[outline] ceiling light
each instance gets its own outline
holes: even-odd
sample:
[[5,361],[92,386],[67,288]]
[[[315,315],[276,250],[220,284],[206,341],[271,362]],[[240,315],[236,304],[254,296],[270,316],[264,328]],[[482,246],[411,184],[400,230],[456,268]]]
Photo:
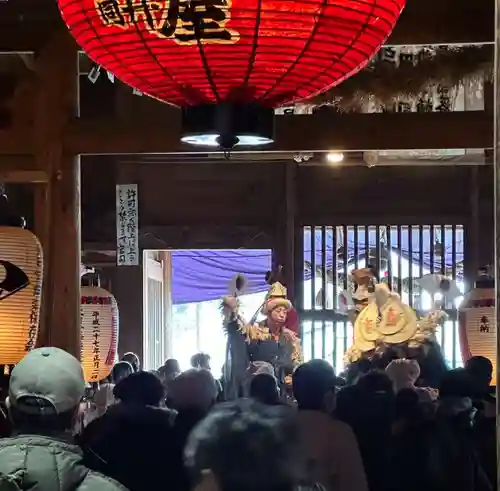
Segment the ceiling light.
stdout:
[[332,164],[335,163],[339,163],[343,161],[344,159],[344,154],[340,152],[331,152],[327,154],[326,157],[327,162]]

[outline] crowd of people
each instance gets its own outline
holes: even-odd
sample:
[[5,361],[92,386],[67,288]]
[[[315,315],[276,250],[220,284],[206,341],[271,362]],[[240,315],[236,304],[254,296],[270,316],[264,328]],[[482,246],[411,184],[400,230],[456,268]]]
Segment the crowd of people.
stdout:
[[138,356],[128,352],[114,367],[108,381],[91,390],[86,386],[79,361],[59,348],[33,349],[12,371],[5,386],[0,432],[0,491],[116,491],[120,490],[141,491],[295,491],[299,490],[342,491],[487,491],[496,488],[495,399],[491,389],[492,365],[486,358],[472,358],[463,369],[449,370],[437,390],[419,387],[419,366],[414,360],[395,360],[384,370],[370,370],[349,386],[325,360],[313,360],[300,364],[291,375],[291,396],[280,393],[280,384],[271,373],[256,372],[248,382],[246,396],[225,402],[225,383],[211,374],[210,357],[201,353],[192,356],[192,367],[184,372],[172,358],[156,371],[143,371]]

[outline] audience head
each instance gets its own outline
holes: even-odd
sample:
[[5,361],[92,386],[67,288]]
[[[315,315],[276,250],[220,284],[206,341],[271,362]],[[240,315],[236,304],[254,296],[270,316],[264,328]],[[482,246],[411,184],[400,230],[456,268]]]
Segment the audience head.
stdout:
[[211,370],[210,362],[211,358],[208,354],[200,352],[192,356],[190,361],[191,363],[191,367],[200,369],[198,368],[209,370]]
[[487,392],[491,383],[493,374],[493,367],[492,363],[488,358],[481,356],[474,356],[467,361],[465,365],[465,369],[473,380],[477,392]]
[[123,379],[114,387],[113,393],[116,399],[126,405],[147,406],[159,406],[164,396],[164,388],[157,376],[151,373],[143,371],[139,371],[134,373]]
[[181,372],[180,368],[179,363],[176,359],[167,359],[164,364],[159,370],[161,376],[164,380],[168,381],[172,380],[178,376]]
[[299,366],[292,375],[292,384],[293,392],[298,404],[299,409],[306,410],[320,410],[329,412],[333,411],[335,404],[335,386],[339,384],[339,380],[336,376],[333,367],[324,360],[316,359],[307,362]]
[[133,368],[132,364],[126,361],[120,361],[114,365],[111,374],[111,381],[116,384],[136,371]]
[[191,369],[181,373],[170,383],[168,394],[168,403],[171,408],[180,411],[191,409],[198,409],[202,411],[207,411],[215,403],[218,393],[216,382],[210,371],[202,369]]
[[387,374],[381,371],[373,370],[363,375],[358,381],[356,385],[362,391],[367,394],[374,394],[393,393],[393,386],[391,381]]
[[134,370],[136,372],[140,370],[140,361],[138,355],[132,352],[128,352],[122,357],[121,361],[124,361],[130,363]]
[[279,403],[279,392],[276,378],[272,375],[265,373],[261,373],[253,376],[249,385],[249,394],[251,398],[263,404],[274,405]]
[[390,362],[385,371],[386,374],[392,383],[395,394],[396,393],[405,388],[411,388],[417,380],[420,374],[420,366],[416,360],[404,359],[398,359]]
[[448,398],[460,398],[473,397],[475,391],[474,382],[468,371],[462,368],[455,368],[457,369],[450,370],[442,377],[439,389],[439,399]]
[[27,434],[55,434],[68,432],[72,429],[79,411],[80,404],[84,396],[86,386],[81,365],[77,359],[68,353],[60,349],[52,347],[34,349],[24,357],[14,368],[11,375],[9,387],[9,394],[6,402],[11,419],[16,431]]
[[186,466],[191,471],[196,491],[293,491],[297,486],[302,475],[302,467],[298,434],[290,409],[284,406],[265,406],[251,400],[243,400],[222,404],[213,409],[204,420],[195,427],[190,436],[185,450]]

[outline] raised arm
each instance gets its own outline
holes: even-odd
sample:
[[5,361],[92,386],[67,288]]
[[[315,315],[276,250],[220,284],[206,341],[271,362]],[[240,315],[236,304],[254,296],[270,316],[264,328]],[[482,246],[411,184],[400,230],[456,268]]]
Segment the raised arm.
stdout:
[[223,327],[227,335],[227,345],[224,375],[224,389],[227,400],[231,400],[240,397],[244,381],[245,372],[249,364],[247,348],[245,323],[238,312],[238,299],[235,297],[224,297],[222,300],[221,309],[223,316]]
[[242,334],[246,334],[245,322],[239,314],[239,302],[237,297],[230,296],[226,296],[222,298],[221,310],[223,317],[223,322],[224,330],[229,334],[238,333]]

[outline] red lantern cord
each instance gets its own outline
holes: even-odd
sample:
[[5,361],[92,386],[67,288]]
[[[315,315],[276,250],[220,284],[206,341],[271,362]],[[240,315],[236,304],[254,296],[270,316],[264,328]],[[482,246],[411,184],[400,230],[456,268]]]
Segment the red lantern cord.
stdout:
[[308,98],[331,88],[363,68],[376,53],[391,32],[405,4],[405,0],[58,0],[62,15],[75,39],[94,61],[126,83],[148,95],[179,106],[189,106],[222,102],[237,103],[255,102],[272,108],[295,100]]

